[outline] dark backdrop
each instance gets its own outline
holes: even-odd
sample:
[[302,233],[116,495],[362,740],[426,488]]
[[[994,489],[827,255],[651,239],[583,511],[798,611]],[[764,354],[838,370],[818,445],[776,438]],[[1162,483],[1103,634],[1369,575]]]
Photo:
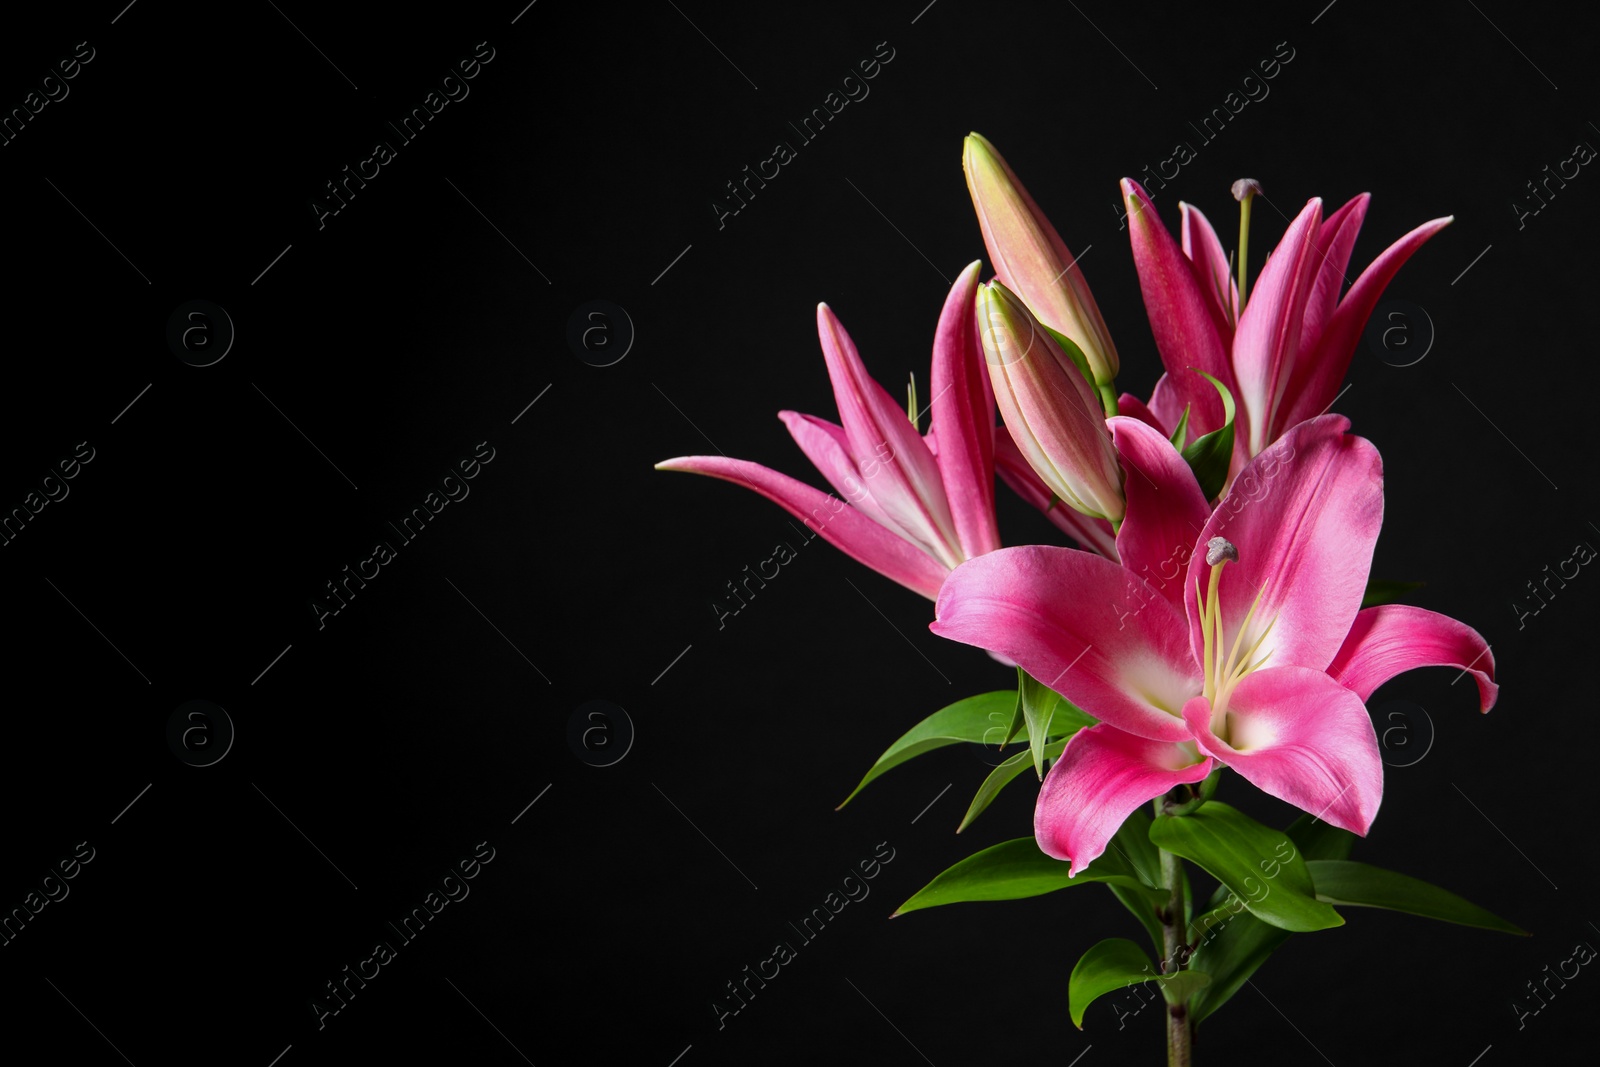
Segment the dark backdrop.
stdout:
[[[775,506],[726,484],[652,471],[662,458],[724,450],[819,482],[773,416],[784,407],[835,417],[812,320],[819,299],[837,309],[881,381],[926,380],[931,333],[949,278],[984,252],[960,173],[961,136],[976,128],[1002,147],[1078,253],[1123,356],[1122,386],[1145,395],[1158,370],[1117,205],[1117,178],[1160,166],[1181,140],[1198,152],[1156,200],[1170,226],[1180,198],[1206,208],[1231,246],[1233,178],[1265,183],[1252,248],[1267,250],[1305,199],[1374,193],[1355,264],[1428,217],[1457,216],[1400,274],[1382,311],[1399,331],[1357,351],[1340,408],[1385,454],[1388,512],[1374,573],[1427,582],[1414,601],[1468,620],[1492,642],[1505,695],[1487,718],[1447,670],[1416,672],[1371,702],[1390,738],[1386,804],[1356,857],[1439,881],[1535,931],[1525,940],[1355,909],[1342,929],[1291,941],[1202,1033],[1201,1056],[1236,1063],[1540,1063],[1586,1034],[1587,972],[1520,1022],[1512,1001],[1599,932],[1593,924],[1592,667],[1599,580],[1582,570],[1533,614],[1525,586],[1599,538],[1592,471],[1593,235],[1600,187],[1588,168],[1535,202],[1524,185],[1596,143],[1592,26],[1559,9],[1505,4],[1113,5],[577,3],[338,7],[109,1],[29,18],[6,14],[0,106],[36,107],[1,146],[7,345],[0,506],[39,508],[0,550],[6,641],[3,908],[38,907],[0,951],[10,1042],[74,1063],[646,1063],[1159,1063],[1160,1020],[1095,1005],[1081,1034],[1067,1019],[1066,976],[1087,945],[1137,928],[1100,889],[886,919],[892,908],[961,855],[1029,831],[1033,788],[1022,778],[961,838],[952,831],[987,767],[960,748],[919,758],[833,811],[882,747],[938,706],[1009,680],[983,653],[929,635],[930,604],[815,541],[721,627],[713,601],[795,531]],[[869,889],[721,1028],[713,1002],[874,853],[888,857]],[[893,57],[812,144],[788,129],[874,53]],[[713,199],[784,139],[798,155],[737,214],[719,219]],[[463,859],[474,875],[410,943],[391,929]],[[408,142],[391,128],[465,60],[474,75]],[[411,542],[389,529],[455,471],[474,475]],[[1052,527],[1001,491],[1007,541],[1058,541]],[[312,1004],[348,967],[378,974],[320,1022]],[[1244,87],[1257,95],[1208,143],[1189,127]],[[586,348],[568,342],[569,320],[590,300],[611,302]],[[1282,826],[1293,813],[1233,782],[1226,797]],[[1273,55],[1293,54],[1263,90],[1244,78]],[[345,567],[377,575],[334,602]],[[344,167],[376,176],[331,201]]]

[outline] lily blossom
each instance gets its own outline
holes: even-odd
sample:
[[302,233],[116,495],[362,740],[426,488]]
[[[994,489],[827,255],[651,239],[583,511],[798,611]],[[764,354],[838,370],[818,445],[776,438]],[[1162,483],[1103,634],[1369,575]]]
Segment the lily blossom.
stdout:
[[1122,564],[1079,550],[1037,546],[1002,549],[955,569],[938,598],[934,632],[1003,655],[1102,722],[1076,733],[1045,779],[1035,812],[1039,848],[1079,871],[1100,854],[1129,812],[1180,784],[1201,781],[1220,763],[1270,794],[1340,827],[1365,836],[1380,806],[1383,778],[1377,738],[1364,702],[1381,683],[1416,666],[1447,665],[1475,675],[1484,712],[1495,703],[1494,663],[1483,637],[1457,620],[1415,607],[1360,608],[1383,511],[1381,459],[1369,441],[1346,433],[1348,420],[1330,414],[1299,423],[1248,463],[1215,510],[1210,509],[1185,461],[1158,430],[1125,415],[1109,419],[1122,460],[1140,474],[1127,480],[1127,512],[1116,538]]
[[1170,433],[1189,409],[1188,441],[1223,426],[1223,409],[1215,389],[1190,368],[1208,372],[1231,390],[1238,402],[1233,473],[1296,424],[1325,412],[1334,402],[1360,336],[1379,297],[1396,272],[1425,241],[1452,221],[1452,216],[1431,220],[1407,233],[1378,256],[1340,298],[1352,250],[1371,196],[1363,192],[1324,219],[1321,199],[1309,200],[1267,259],[1243,308],[1222,244],[1202,212],[1181,203],[1181,247],[1161,223],[1143,187],[1129,178],[1122,182],[1135,264],[1158,350],[1166,368],[1149,401],[1154,425]]
[[994,507],[994,411],[972,311],[981,263],[973,262],[956,279],[943,306],[933,345],[929,434],[924,438],[907,412],[870,376],[843,325],[825,303],[817,309],[819,334],[842,425],[788,410],[779,415],[798,445],[836,491],[850,503],[752,461],[693,455],[656,463],[656,469],[696,472],[736,483],[769,498],[854,559],[932,600],[953,567],[1000,547]]
[[1021,298],[1038,320],[1073,340],[1084,353],[1096,386],[1108,389],[1120,369],[1117,352],[1080,267],[1062,239],[998,151],[983,136],[972,132],[964,141],[963,166],[983,237],[998,279]]
[[1120,522],[1123,512],[1122,474],[1098,396],[1087,377],[1020,299],[997,280],[978,288],[976,304],[977,323],[993,391],[1005,426],[1023,459],[1056,498],[1089,517]]

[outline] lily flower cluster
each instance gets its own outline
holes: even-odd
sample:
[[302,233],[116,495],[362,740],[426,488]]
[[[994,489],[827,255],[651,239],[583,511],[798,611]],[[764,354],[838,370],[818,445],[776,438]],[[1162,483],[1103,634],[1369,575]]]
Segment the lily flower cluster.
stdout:
[[[908,412],[869,375],[842,322],[823,304],[816,320],[840,422],[784,411],[779,416],[804,453],[850,508],[837,508],[819,534],[857,560],[935,602],[934,634],[982,648],[1057,694],[1094,723],[1071,734],[1042,784],[1033,824],[1038,847],[1077,874],[1099,857],[1131,812],[1181,786],[1204,782],[1222,768],[1329,824],[1365,836],[1381,805],[1384,766],[1365,702],[1382,683],[1410,669],[1441,664],[1474,675],[1483,712],[1496,702],[1493,655],[1471,627],[1433,611],[1397,604],[1361,607],[1385,505],[1380,453],[1331,408],[1373,306],[1399,267],[1450,218],[1432,219],[1398,239],[1345,288],[1352,248],[1368,207],[1365,193],[1325,216],[1320,198],[1305,203],[1247,291],[1249,208],[1261,187],[1248,179],[1233,186],[1242,217],[1237,256],[1231,259],[1206,216],[1185,203],[1174,238],[1137,182],[1121,182],[1138,279],[1164,373],[1147,400],[1116,391],[1119,355],[1076,258],[994,146],[975,133],[964,144],[965,176],[995,277],[982,283],[978,261],[964,269],[947,296],[932,341],[930,428],[921,434],[914,395]],[[757,491],[804,521],[830,500],[822,490],[749,461],[690,455],[657,466],[719,477]],[[1078,544],[1001,547],[995,515],[995,473]]]

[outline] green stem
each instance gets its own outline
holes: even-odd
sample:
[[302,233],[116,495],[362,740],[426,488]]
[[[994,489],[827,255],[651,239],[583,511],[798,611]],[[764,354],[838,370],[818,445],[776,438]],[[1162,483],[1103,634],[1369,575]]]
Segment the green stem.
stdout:
[[1117,416],[1119,412],[1117,401],[1117,394],[1114,382],[1097,383],[1097,390],[1107,417]]
[[[1171,890],[1167,906],[1161,912],[1165,961],[1162,968],[1164,973],[1173,973],[1185,968],[1187,960],[1187,940],[1184,933],[1184,916],[1181,859],[1164,849],[1159,851],[1162,881]],[[1186,999],[1183,1003],[1169,1004],[1167,1018],[1167,1042],[1169,1067],[1191,1067],[1193,1033]]]
[[1251,205],[1253,194],[1247,194],[1240,202],[1240,231],[1237,268],[1238,305],[1241,313],[1245,304],[1249,229]]

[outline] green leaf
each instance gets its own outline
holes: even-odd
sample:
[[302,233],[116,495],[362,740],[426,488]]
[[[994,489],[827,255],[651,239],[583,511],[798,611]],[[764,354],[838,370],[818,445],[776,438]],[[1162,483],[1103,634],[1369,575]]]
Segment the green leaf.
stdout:
[[1039,324],[1069,358],[1093,389],[1097,391],[1097,385],[1085,355],[1080,348],[1072,339],[1044,324]]
[[1159,851],[1150,838],[1151,812],[1142,806],[1133,811],[1125,820],[1111,840],[1109,851],[1116,854],[1150,888],[1168,892],[1162,885]]
[[1527,931],[1442,888],[1403,874],[1347,860],[1313,860],[1308,863],[1318,899],[1333,904],[1382,908],[1466,926],[1525,936]]
[[1016,691],[1012,717],[1008,728],[1003,739],[1000,743],[999,748],[1003,749],[1006,745],[1010,744],[1022,728],[1025,721],[1024,715],[1023,694],[1021,682],[1022,678],[1026,677],[1026,673],[1019,666],[1017,670],[1018,680],[1018,687]]
[[1343,860],[1348,859],[1357,835],[1303,813],[1287,828],[1286,833],[1298,847],[1303,859],[1308,861],[1319,860]]
[[1221,396],[1225,412],[1225,425],[1219,429],[1200,437],[1192,444],[1182,450],[1182,455],[1193,471],[1207,501],[1215,499],[1222,489],[1233,454],[1234,436],[1235,402],[1231,392],[1219,381],[1206,372],[1196,370],[1214,385]]
[[1217,923],[1205,927],[1206,920],[1218,913],[1210,912],[1195,921],[1202,940],[1190,960],[1190,966],[1212,976],[1209,985],[1198,992],[1190,1006],[1190,1014],[1196,1024],[1220,1008],[1289,936],[1289,932],[1267,924],[1240,909],[1240,913],[1232,916],[1221,915]]
[[1122,938],[1109,938],[1094,945],[1077,962],[1069,978],[1069,1008],[1074,1025],[1081,1030],[1084,1013],[1090,1004],[1104,994],[1152,980],[1155,976],[1150,959],[1136,943]]
[[1253,914],[1273,925],[1291,931],[1313,931],[1339,926],[1344,921],[1332,907],[1316,899],[1312,878],[1294,843],[1281,831],[1273,831],[1226,804],[1214,800],[1187,816],[1156,816],[1150,830],[1150,839],[1159,847],[1198,864],[1225,885]]
[[1029,736],[1030,748],[1038,780],[1042,781],[1044,776],[1044,749],[1052,718],[1060,698],[1055,692],[1033,678],[1025,671],[1018,667],[1018,691],[1022,710]]
[[1164,936],[1161,922],[1156,913],[1156,907],[1165,905],[1170,895],[1169,890],[1161,887],[1159,851],[1149,838],[1150,812],[1142,806],[1129,815],[1109,843],[1107,854],[1114,856],[1144,884],[1145,891],[1135,891],[1116,884],[1107,885],[1111,892],[1146,929],[1158,953],[1164,951]]
[[[1108,883],[1107,887],[1116,898],[1145,928],[1157,953],[1164,952],[1164,933],[1162,925],[1156,914],[1156,894],[1147,889],[1133,890],[1118,884]],[[1160,899],[1163,904],[1167,896],[1166,891],[1160,891]]]
[[992,846],[962,860],[943,872],[899,907],[893,915],[897,916],[926,908],[954,903],[1019,899],[1037,896],[1075,886],[1093,883],[1110,883],[1148,894],[1154,892],[1143,885],[1127,865],[1112,853],[1094,861],[1074,878],[1068,878],[1070,863],[1053,859],[1041,852],[1033,837],[1023,837]]
[[1404,581],[1369,578],[1361,605],[1364,608],[1391,603],[1399,600],[1407,594],[1426,585],[1421,581]]
[[[1020,751],[995,767],[984,780],[957,829],[957,833],[964,831],[989,805],[1003,788],[1026,769],[1032,761],[1030,751]],[[1044,751],[1045,758],[1052,760],[1059,758],[1067,743],[1066,739],[1046,744]]]
[[1188,425],[1191,409],[1191,405],[1186,405],[1177,425],[1169,439],[1174,448],[1182,451],[1188,430]]
[[1002,737],[1017,695],[1012,691],[996,691],[961,700],[944,708],[925,719],[899,738],[881,755],[854,790],[838,807],[842,808],[868,784],[885,772],[912,758],[941,747],[964,742],[994,744]]

